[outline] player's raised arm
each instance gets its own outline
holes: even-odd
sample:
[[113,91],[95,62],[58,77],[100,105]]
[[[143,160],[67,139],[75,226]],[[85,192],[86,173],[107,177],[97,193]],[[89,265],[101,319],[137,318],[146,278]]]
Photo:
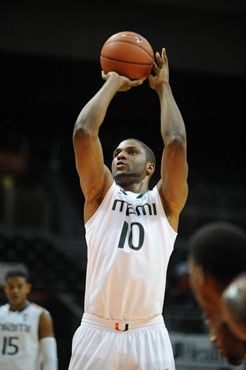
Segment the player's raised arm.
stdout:
[[106,81],[99,91],[93,97],[83,108],[78,117],[74,127],[73,136],[73,142],[76,162],[76,166],[80,180],[81,188],[85,197],[85,221],[91,217],[100,203],[113,181],[113,178],[109,170],[104,164],[103,150],[99,138],[99,129],[104,120],[108,107],[112,99],[118,91],[128,91],[132,86],[136,86],[142,82],[138,81],[130,81],[128,78],[120,76],[116,72],[111,72],[106,75],[102,75]]
[[161,116],[161,133],[164,144],[164,150],[162,155],[161,172],[161,182],[158,184],[164,207],[170,223],[177,232],[179,215],[184,206],[187,199],[188,193],[187,177],[188,177],[186,130],[182,116],[173,96],[169,82],[169,72],[167,56],[164,47],[161,54],[156,53],[156,63],[154,63],[154,68],[155,76],[149,75],[149,82],[151,87],[156,90],[160,100]]

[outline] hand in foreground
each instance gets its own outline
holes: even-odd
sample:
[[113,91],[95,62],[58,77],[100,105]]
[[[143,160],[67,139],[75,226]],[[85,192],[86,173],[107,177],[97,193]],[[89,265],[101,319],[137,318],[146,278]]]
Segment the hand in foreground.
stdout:
[[119,91],[121,92],[130,90],[133,87],[135,87],[140,85],[144,82],[141,80],[131,80],[124,76],[118,74],[118,73],[111,71],[113,72],[108,72],[106,75],[102,70],[102,78],[103,80],[107,80],[111,78],[118,78],[119,80],[119,84],[120,86],[118,90]]
[[148,78],[150,87],[153,89],[158,91],[163,85],[165,83],[169,84],[169,72],[168,61],[165,48],[163,48],[160,56],[160,52],[156,52],[155,57],[156,57],[156,61],[154,61],[153,68],[155,75],[150,74]]

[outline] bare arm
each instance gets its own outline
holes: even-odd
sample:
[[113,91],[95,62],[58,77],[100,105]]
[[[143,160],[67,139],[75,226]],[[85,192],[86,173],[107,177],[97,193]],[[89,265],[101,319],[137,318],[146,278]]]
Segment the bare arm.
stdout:
[[186,202],[188,194],[188,190],[187,179],[188,175],[186,131],[183,119],[172,93],[169,83],[169,75],[168,62],[165,49],[162,49],[162,55],[156,52],[156,62],[154,65],[154,71],[156,76],[150,75],[149,80],[150,86],[155,89],[160,99],[161,119],[161,133],[164,145],[161,164],[161,179],[158,184],[158,188],[161,196],[166,214],[172,227],[177,231],[179,216]]
[[102,75],[106,81],[102,87],[97,93],[83,108],[78,117],[74,127],[73,138],[73,143],[74,147],[77,171],[79,175],[81,188],[85,198],[85,203],[84,214],[85,222],[91,217],[101,202],[103,198],[113,181],[113,178],[110,171],[104,164],[103,150],[99,138],[99,129],[104,120],[107,110],[112,99],[118,91],[127,91],[133,86],[139,85],[141,81],[131,81],[127,78],[120,76],[117,73],[111,72],[106,75]]
[[39,339],[41,339],[45,337],[54,337],[53,321],[51,316],[49,312],[46,310],[42,312],[41,316],[40,314],[39,327]]
[[40,316],[39,325],[39,333],[40,347],[39,347],[42,358],[42,370],[56,370],[58,369],[57,346],[53,326],[53,322],[52,318],[50,314],[47,310],[44,310]]

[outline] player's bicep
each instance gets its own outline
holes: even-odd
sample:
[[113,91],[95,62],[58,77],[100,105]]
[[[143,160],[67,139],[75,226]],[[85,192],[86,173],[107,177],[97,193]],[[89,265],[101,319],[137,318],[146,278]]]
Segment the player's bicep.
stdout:
[[76,132],[73,136],[73,141],[75,156],[75,162],[77,171],[79,176],[81,188],[85,197],[90,198],[93,194],[97,194],[102,188],[105,181],[105,170],[103,154],[101,144],[98,136],[93,137],[88,135],[83,131],[81,130]]
[[54,335],[53,321],[51,316],[49,312],[45,310],[42,313],[40,316],[39,323],[39,337],[40,339],[46,337],[53,337]]
[[166,146],[163,152],[162,158],[161,169],[161,176],[162,180],[161,187],[162,194],[167,208],[170,212],[176,214],[180,212],[184,206],[187,199],[188,193],[188,186],[187,182],[188,174],[188,168],[186,147],[186,143],[181,139],[174,139],[170,144]]

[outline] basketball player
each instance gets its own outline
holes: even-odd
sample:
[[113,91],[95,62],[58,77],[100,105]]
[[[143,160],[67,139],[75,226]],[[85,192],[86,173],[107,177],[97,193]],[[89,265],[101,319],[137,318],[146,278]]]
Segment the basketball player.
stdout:
[[222,295],[221,308],[224,321],[225,321],[230,329],[237,337],[246,342],[246,272],[240,275],[234,279],[224,291]]
[[139,140],[131,138],[123,141],[114,150],[112,164],[112,173],[104,164],[103,152],[99,137],[99,129],[104,120],[109,104],[117,92],[129,90],[132,86],[138,86],[142,81],[132,81],[114,72],[102,75],[105,82],[101,88],[82,110],[75,124],[73,139],[77,169],[83,194],[85,198],[84,216],[88,254],[85,300],[85,308],[81,324],[74,335],[69,370],[109,370],[113,369],[170,370],[175,369],[170,339],[162,317],[167,267],[177,234],[180,213],[186,202],[188,192],[187,181],[188,170],[186,154],[186,130],[181,114],[174,99],[169,82],[168,59],[164,48],[161,54],[156,53],[156,61],[153,68],[154,74],[149,76],[150,87],[156,91],[160,102],[161,133],[164,145],[161,166],[161,180],[149,191],[149,181],[155,169],[155,158],[152,150]]
[[[228,222],[214,222],[205,225],[198,229],[191,237],[189,241],[188,262],[190,277],[190,281],[193,292],[207,319],[210,323],[210,327],[214,330],[213,326],[218,325],[221,321],[225,321],[223,315],[221,304],[221,299],[223,292],[230,282],[239,274],[246,270],[246,235],[239,227]],[[246,353],[246,342],[244,342],[244,357]],[[237,346],[232,347],[232,353]],[[217,337],[221,333],[217,331]]]
[[5,276],[4,290],[9,303],[0,306],[0,370],[35,370],[39,369],[46,370],[57,370],[57,350],[56,341],[54,335],[52,318],[49,312],[42,307],[28,301],[27,297],[30,292],[31,288],[27,273],[23,271],[9,271]]
[[225,322],[221,321],[223,320],[215,319],[215,320],[207,318],[205,321],[210,329],[209,334],[209,340],[215,347],[223,358],[226,358],[228,362],[232,365],[237,366],[245,362],[246,358],[246,343],[241,340],[234,335],[229,329]]

